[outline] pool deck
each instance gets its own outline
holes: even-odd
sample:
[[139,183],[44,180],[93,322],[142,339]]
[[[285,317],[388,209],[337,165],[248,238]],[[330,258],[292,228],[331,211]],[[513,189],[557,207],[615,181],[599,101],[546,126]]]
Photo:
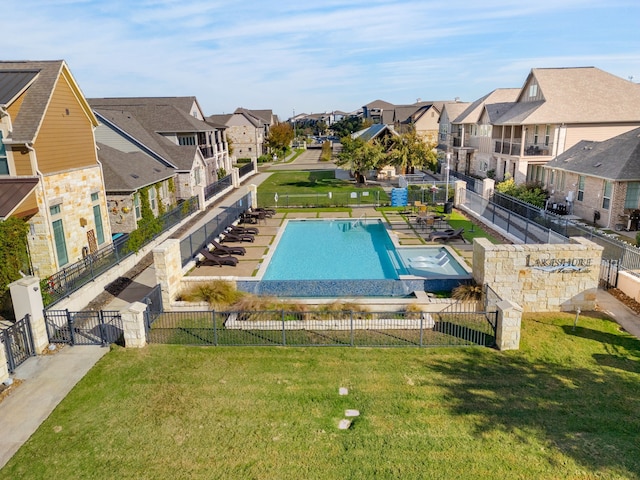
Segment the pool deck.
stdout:
[[[239,263],[235,266],[203,266],[195,268],[188,273],[189,276],[233,277],[240,278],[251,277],[255,275],[274,241],[279,229],[283,224],[285,220],[296,219],[331,218],[347,218],[356,219],[364,216],[368,219],[384,219],[401,246],[442,245],[442,242],[430,242],[426,239],[431,231],[415,224],[415,216],[402,215],[398,212],[380,212],[371,207],[357,207],[352,210],[351,216],[346,213],[322,212],[315,212],[311,209],[307,212],[289,212],[285,210],[280,210],[271,218],[267,218],[256,225],[260,233],[256,235],[254,242],[243,242],[227,243],[227,245],[240,245],[246,248],[246,254],[242,256],[236,255]],[[451,240],[445,244],[451,247],[470,265],[472,254],[472,245],[462,240]],[[449,226],[444,224],[437,229],[441,230]]]

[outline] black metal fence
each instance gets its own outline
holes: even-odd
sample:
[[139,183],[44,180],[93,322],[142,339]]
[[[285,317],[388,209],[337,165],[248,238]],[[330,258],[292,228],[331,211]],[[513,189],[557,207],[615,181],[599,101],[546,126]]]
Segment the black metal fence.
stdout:
[[205,200],[208,200],[218,194],[222,192],[226,189],[232,186],[232,175],[227,175],[221,179],[205,187],[204,192]]
[[147,323],[147,339],[149,343],[213,346],[313,346],[388,347],[424,347],[447,346],[451,347],[490,346],[495,345],[495,333],[487,319],[485,312],[466,312],[465,316],[458,312],[446,314],[433,314],[422,312],[374,312],[344,311],[312,312],[278,310],[274,311],[234,311],[164,312]]
[[248,194],[229,207],[192,233],[180,241],[180,246],[182,265],[186,265],[200,250],[214,238],[221,234],[224,230],[239,218],[241,214],[247,210],[250,205],[250,195]]
[[[96,278],[130,255],[134,253],[128,246],[128,237],[126,234],[110,244],[87,256],[83,259],[67,266],[44,280],[42,289],[44,306],[49,306],[53,305],[65,297],[71,294]],[[155,237],[147,239],[143,246],[151,241],[159,235],[177,224],[197,210],[199,205],[197,197],[193,197],[160,217],[162,227],[160,232]]]
[[239,177],[242,179],[245,176],[254,171],[254,165],[253,161],[248,163],[243,165],[239,167],[238,168]]
[[148,329],[163,312],[163,302],[162,298],[161,285],[157,284],[141,301],[147,305],[147,308],[145,312],[145,323]]
[[13,324],[4,329],[0,330],[0,340],[3,344],[5,349],[5,354],[9,373],[14,373],[15,369],[23,363],[30,357],[36,355],[30,323],[30,316],[26,315],[23,319],[17,321]]
[[449,174],[451,179],[456,180],[462,180],[466,182],[466,189],[473,192],[481,194],[482,190],[483,180],[473,177],[464,174],[456,171],[451,170]]
[[312,207],[339,207],[380,206],[390,202],[388,194],[380,188],[363,188],[358,190],[334,192],[303,194],[272,193],[258,192],[257,201],[261,207],[303,208]]
[[106,346],[113,343],[123,344],[123,330],[121,314],[117,311],[84,311],[72,312],[66,310],[48,310],[44,311],[46,329],[50,343],[63,343],[71,345],[99,345]]

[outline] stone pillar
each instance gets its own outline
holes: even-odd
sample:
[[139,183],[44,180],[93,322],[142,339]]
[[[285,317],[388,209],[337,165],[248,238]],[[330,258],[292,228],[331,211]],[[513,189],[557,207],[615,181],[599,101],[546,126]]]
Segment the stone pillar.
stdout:
[[466,199],[466,182],[461,180],[456,180],[454,183],[455,192],[454,197],[454,206],[458,207],[460,205],[465,203]]
[[26,314],[30,314],[30,321],[34,344],[35,354],[40,354],[45,350],[49,343],[48,335],[46,329],[43,310],[44,310],[42,295],[40,289],[40,279],[32,276],[28,276],[14,282],[9,285],[15,315],[18,320],[24,318]]
[[492,194],[494,193],[495,185],[495,179],[485,178],[482,183],[482,197],[487,200],[491,198]]
[[240,187],[240,182],[239,169],[235,167],[231,169],[232,183],[232,184],[235,190],[236,189]]
[[195,186],[196,195],[198,196],[199,206],[199,211],[204,211],[206,210],[205,199],[204,186],[200,185]]
[[256,209],[258,207],[257,196],[257,186],[254,184],[252,184],[248,186],[250,197],[250,205],[252,209]]
[[121,311],[122,322],[124,334],[125,348],[141,348],[146,346],[146,334],[144,314],[147,308],[147,305],[141,302],[135,302],[129,306],[128,309]]
[[258,162],[256,157],[252,157],[251,160],[251,161],[253,165],[253,171],[257,173],[258,171]]
[[6,355],[4,344],[0,343],[0,384],[9,378],[9,374]]
[[180,241],[176,239],[168,239],[157,247],[153,249],[153,262],[155,267],[156,277],[156,282],[161,285],[162,300],[166,310],[170,308],[171,303],[176,297],[179,292],[180,283],[183,276],[180,246]]
[[521,325],[522,309],[519,305],[508,300],[502,300],[497,304],[498,312],[497,317],[496,340],[496,345],[499,350],[515,350],[519,349],[519,345],[521,334]]

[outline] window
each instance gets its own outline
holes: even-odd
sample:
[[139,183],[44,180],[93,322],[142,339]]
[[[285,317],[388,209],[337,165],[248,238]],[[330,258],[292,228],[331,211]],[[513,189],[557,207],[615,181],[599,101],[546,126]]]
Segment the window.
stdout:
[[529,86],[529,97],[536,97],[537,95],[537,88],[538,88],[537,84],[534,83]]
[[99,201],[99,192],[95,192],[91,194],[91,200],[93,204],[94,224],[95,222],[97,241],[98,245],[103,244],[105,240],[104,235],[104,231],[101,212]]
[[549,184],[552,188],[554,187],[555,179],[555,170],[551,170]]
[[585,180],[585,176],[580,175],[578,178],[578,184],[577,201],[583,201],[584,196]]
[[155,213],[156,209],[156,198],[157,194],[156,190],[154,186],[151,186],[148,191],[149,191],[149,201],[151,210]]
[[629,209],[636,210],[640,205],[640,182],[628,182],[624,206],[625,209]]
[[550,125],[546,125],[545,130],[545,140],[544,145],[547,146],[549,145],[550,137]]
[[603,197],[602,208],[608,210],[610,206],[611,195],[612,189],[612,182],[607,180],[604,181]]
[[2,133],[0,130],[0,175],[8,175],[9,173],[8,160],[6,153],[5,145],[4,144],[2,140]]
[[200,185],[201,181],[201,178],[200,169],[198,166],[194,171],[194,180],[196,185]]
[[534,132],[533,143],[536,144],[538,143],[539,134],[538,129],[538,125],[535,125],[534,128]]
[[564,190],[565,186],[565,172],[563,171],[561,171],[559,176],[558,187],[559,190]]
[[57,204],[50,207],[50,215],[52,216],[59,215],[61,212],[61,204]]
[[196,141],[194,136],[178,136],[178,144],[181,145],[196,145]]

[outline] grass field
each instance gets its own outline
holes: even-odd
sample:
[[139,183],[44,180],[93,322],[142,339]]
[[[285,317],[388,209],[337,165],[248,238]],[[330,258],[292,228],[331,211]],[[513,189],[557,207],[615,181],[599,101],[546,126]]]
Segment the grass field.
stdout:
[[[153,345],[143,349],[114,349],[89,372],[0,473],[0,479],[90,478],[95,479],[453,479],[640,479],[640,342],[624,333],[611,321],[582,314],[574,331],[574,315],[555,314],[525,318],[520,351],[500,352],[484,348],[455,349],[251,348],[206,348]],[[361,411],[349,431],[336,428],[346,409]],[[349,388],[348,396],[338,396],[339,386]]]

